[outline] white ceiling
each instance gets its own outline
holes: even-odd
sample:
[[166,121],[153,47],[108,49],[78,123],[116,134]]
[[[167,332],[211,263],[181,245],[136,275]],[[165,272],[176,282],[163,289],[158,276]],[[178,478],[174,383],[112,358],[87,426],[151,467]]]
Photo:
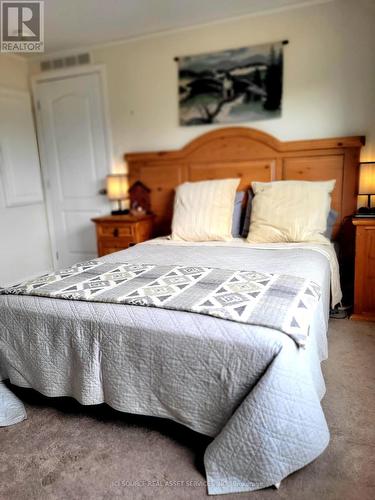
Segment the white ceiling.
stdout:
[[45,52],[48,53],[104,43],[169,30],[181,28],[248,14],[252,14],[317,2],[302,0],[45,0]]

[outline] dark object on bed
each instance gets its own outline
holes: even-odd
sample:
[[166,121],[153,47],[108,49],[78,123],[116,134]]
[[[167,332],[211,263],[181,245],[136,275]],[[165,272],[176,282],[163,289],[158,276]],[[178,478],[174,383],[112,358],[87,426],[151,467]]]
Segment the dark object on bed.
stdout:
[[235,238],[241,236],[242,220],[243,210],[243,204],[245,196],[245,191],[241,191],[236,193],[232,221],[232,236]]
[[247,201],[245,213],[244,218],[244,222],[242,228],[242,236],[243,238],[247,238],[249,232],[251,216],[252,202],[254,195],[252,189],[247,190]]

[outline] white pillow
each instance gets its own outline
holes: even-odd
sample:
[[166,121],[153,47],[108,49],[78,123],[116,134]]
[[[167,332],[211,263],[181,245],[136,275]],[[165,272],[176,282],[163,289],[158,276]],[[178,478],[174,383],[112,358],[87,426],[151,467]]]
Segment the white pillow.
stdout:
[[298,181],[255,182],[251,183],[255,195],[252,204],[250,229],[247,241],[251,243],[280,242],[311,242],[329,244],[329,240],[323,235],[327,227],[327,219],[331,203],[331,194],[335,185],[335,180],[320,182]]
[[228,241],[232,239],[232,234],[231,234],[235,195],[240,179],[230,179],[196,182],[188,182],[178,186],[176,192],[172,225],[172,240],[201,241],[219,240]]

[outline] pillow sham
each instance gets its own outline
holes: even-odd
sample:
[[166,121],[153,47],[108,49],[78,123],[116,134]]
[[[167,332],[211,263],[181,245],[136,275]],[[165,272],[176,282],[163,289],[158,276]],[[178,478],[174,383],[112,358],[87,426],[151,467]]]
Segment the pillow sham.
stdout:
[[321,182],[307,181],[252,182],[252,188],[255,196],[252,203],[251,222],[247,241],[251,243],[284,242],[311,242],[328,244],[329,240],[323,234],[327,228],[327,218],[330,210],[331,194],[335,185],[335,180]]
[[[247,238],[249,231],[250,226],[251,210],[252,206],[253,194],[251,190],[248,190],[248,199],[246,207],[244,221],[241,233],[242,238]],[[339,215],[337,211],[330,209],[327,219],[327,228],[324,234],[328,239],[332,239],[333,226],[334,226]]]
[[210,241],[215,240],[228,241],[232,239],[232,222],[236,190],[241,179],[237,178],[235,179],[229,179],[194,182],[188,182],[181,185],[176,189],[173,218],[172,223],[172,240],[198,241]]
[[232,222],[232,236],[235,237],[240,237],[241,235],[241,229],[242,209],[242,205],[245,194],[244,190],[236,193],[235,197],[233,213]]

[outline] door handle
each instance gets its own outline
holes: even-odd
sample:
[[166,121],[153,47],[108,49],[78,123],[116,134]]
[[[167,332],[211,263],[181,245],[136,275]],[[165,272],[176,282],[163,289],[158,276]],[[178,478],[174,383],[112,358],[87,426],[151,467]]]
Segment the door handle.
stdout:
[[118,228],[115,228],[113,231],[113,235],[114,237],[118,237],[119,236],[119,232]]

